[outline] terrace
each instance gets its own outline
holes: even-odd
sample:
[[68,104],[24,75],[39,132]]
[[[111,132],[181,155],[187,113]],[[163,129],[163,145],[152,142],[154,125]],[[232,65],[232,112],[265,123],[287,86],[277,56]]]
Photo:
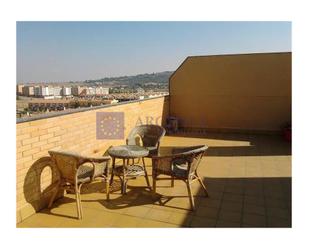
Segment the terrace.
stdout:
[[[250,96],[251,91],[241,100],[246,102],[245,107],[230,93],[213,95],[211,86],[208,91],[199,92],[200,86],[192,84],[189,89],[183,87],[181,77],[186,79],[186,63],[177,70],[170,80],[170,96],[122,103],[111,106],[90,108],[37,118],[19,120],[17,124],[17,227],[291,227],[291,144],[283,139],[279,133],[280,129],[279,125],[290,120],[290,95],[283,90],[285,83],[290,88],[290,76],[283,77],[278,61],[285,61],[281,54],[271,54],[270,64],[275,63],[275,68],[265,64],[265,70],[274,70],[270,77],[275,78],[279,75],[280,91],[276,87],[277,81],[265,79],[260,67],[255,75],[259,82],[267,82],[266,96],[261,95],[260,84],[256,96]],[[170,187],[170,181],[159,181],[157,191],[158,195],[154,198],[146,187],[145,180],[140,178],[129,181],[127,195],[121,195],[119,181],[114,181],[109,201],[105,200],[104,185],[98,180],[82,188],[82,203],[84,214],[82,221],[76,218],[75,194],[67,193],[56,201],[51,209],[46,208],[50,193],[49,187],[54,180],[53,169],[42,164],[40,160],[48,155],[48,150],[53,149],[74,150],[89,155],[103,155],[109,146],[123,144],[125,139],[111,140],[96,140],[96,112],[123,112],[125,116],[125,138],[133,127],[141,123],[157,123],[164,126],[167,115],[180,117],[182,127],[178,133],[162,137],[161,150],[166,153],[174,146],[188,146],[206,143],[209,147],[199,167],[199,172],[209,192],[209,197],[205,199],[198,183],[193,184],[193,192],[195,196],[196,210],[191,212],[186,186],[182,181],[176,181],[174,187]],[[213,102],[227,101],[221,110],[216,104],[211,106],[201,102],[195,104],[193,112],[191,94],[198,97],[203,94],[205,101]],[[192,82],[199,82],[200,72],[189,73]],[[151,179],[151,161],[146,159],[147,170]],[[208,123],[202,125],[197,116],[203,117]],[[254,63],[259,63],[260,58],[254,58]],[[268,53],[262,59],[268,62]],[[250,73],[250,81],[255,82]],[[226,64],[231,58],[225,58]],[[237,91],[243,91],[238,86]],[[232,110],[236,105],[238,110]]]
[[[199,184],[193,185],[193,190],[196,197],[196,212],[189,211],[190,205],[185,184],[176,180],[174,188],[169,187],[169,181],[160,181],[157,192],[164,195],[166,203],[160,204],[159,200],[154,200],[147,189],[143,178],[129,181],[129,191],[125,197],[120,194],[119,181],[114,183],[110,202],[105,201],[104,186],[99,180],[83,188],[82,201],[84,216],[83,220],[76,220],[75,194],[68,194],[56,202],[51,210],[45,209],[33,215],[17,225],[17,227],[291,227],[291,155],[290,145],[279,137],[273,136],[211,133],[212,134],[186,134],[164,137],[162,147],[177,145],[186,146],[197,144],[206,144],[210,146],[207,156],[203,158],[199,171],[209,191],[209,198],[203,197]],[[151,175],[151,160],[146,160],[149,175]]]

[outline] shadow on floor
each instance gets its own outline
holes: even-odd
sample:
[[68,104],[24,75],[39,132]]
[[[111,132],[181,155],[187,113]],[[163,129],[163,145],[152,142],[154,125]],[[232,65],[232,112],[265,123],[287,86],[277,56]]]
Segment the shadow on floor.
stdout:
[[[283,155],[291,155],[291,143],[284,140],[282,136],[278,135],[261,135],[263,134],[254,135],[226,133],[218,133],[209,132],[205,133],[195,134],[187,133],[183,133],[168,135],[172,137],[186,138],[193,139],[191,138],[212,139],[218,140],[239,141],[244,141],[250,144],[247,146],[209,146],[205,156],[260,156]],[[172,147],[170,146],[163,146],[159,149],[163,155],[170,152]]]

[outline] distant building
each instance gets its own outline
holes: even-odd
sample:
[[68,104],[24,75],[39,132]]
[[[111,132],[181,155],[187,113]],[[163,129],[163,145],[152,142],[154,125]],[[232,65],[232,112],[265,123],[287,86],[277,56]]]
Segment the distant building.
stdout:
[[35,87],[34,88],[34,96],[37,96],[35,97],[41,96],[40,89],[40,88],[41,87],[37,86]]
[[60,87],[54,87],[53,90],[53,94],[56,98],[56,96],[61,96],[62,88]]
[[32,86],[24,86],[22,90],[22,94],[25,96],[34,96],[34,87]]
[[62,95],[65,96],[70,96],[72,94],[71,87],[63,87],[62,90]]
[[71,88],[71,91],[72,95],[77,96],[81,96],[81,95],[85,96],[87,93],[87,87],[79,86],[75,86]]
[[94,87],[87,87],[87,93],[85,94],[90,95],[95,95],[96,93],[95,89],[96,90]]
[[51,95],[49,90],[51,89],[47,86],[37,86],[35,87],[34,88],[34,96],[38,97],[42,97]]
[[18,84],[16,87],[16,91],[17,95],[23,95],[23,89],[24,85],[22,84]]
[[53,87],[49,87],[49,92],[50,96],[54,96],[54,88]]
[[109,88],[100,87],[96,87],[95,90],[95,95],[108,95],[109,93]]

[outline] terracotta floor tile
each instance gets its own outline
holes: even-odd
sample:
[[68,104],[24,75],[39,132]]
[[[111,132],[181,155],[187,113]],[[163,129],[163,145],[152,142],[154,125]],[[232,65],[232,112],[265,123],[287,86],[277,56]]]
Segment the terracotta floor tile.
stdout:
[[181,227],[188,227],[192,221],[193,215],[189,214],[173,213],[172,213],[167,222],[170,223],[178,225]]
[[214,199],[210,197],[211,198],[201,198],[199,204],[202,206],[215,208],[219,208],[221,204],[221,200],[219,199]]
[[144,228],[176,228],[180,226],[175,224],[163,222],[152,220],[145,220],[147,219],[140,221],[137,225],[137,227]]
[[170,217],[172,213],[173,212],[170,212],[162,210],[155,209],[151,209],[146,215],[145,218],[148,219],[160,221],[164,221],[166,222]]
[[233,222],[237,222],[240,223],[242,215],[242,213],[240,212],[234,212],[222,210],[220,210],[219,216],[219,220],[229,221]]
[[216,224],[216,227],[227,228],[233,228],[233,227],[235,228],[240,227],[240,222],[235,222],[223,220],[218,220]]
[[266,225],[266,216],[251,214],[246,214],[246,212],[243,216],[243,223],[245,224],[254,226],[259,227],[265,227]]
[[244,192],[244,187],[242,186],[233,185],[231,186],[226,186],[225,189],[225,193],[240,194],[241,196]]
[[289,219],[284,219],[277,217],[275,217],[271,216],[273,217],[268,217],[268,226],[271,227],[285,227],[289,228],[292,227],[291,222],[291,220]]
[[221,210],[230,211],[238,212],[242,212],[243,207],[243,203],[242,201],[234,202],[236,201],[223,200],[221,206]]
[[223,201],[229,201],[238,202],[242,202],[244,198],[244,196],[239,194],[225,193],[224,193],[223,197]]
[[261,206],[245,203],[244,206],[244,213],[250,214],[261,215],[265,215],[266,213],[265,209],[266,210],[265,206]]
[[123,214],[124,214],[136,217],[143,218],[148,214],[151,209],[151,208],[140,206],[132,206],[134,207],[129,207],[124,210]]
[[143,221],[143,219],[135,217],[123,215],[122,216],[121,218],[116,220],[112,223],[111,227],[122,228],[134,228],[139,226]]
[[205,227],[203,228],[211,227],[215,227],[216,223],[216,220],[214,219],[210,219],[210,218],[194,216],[192,219],[191,224],[190,222],[190,227]]
[[206,217],[214,219],[217,219],[218,214],[219,210],[218,208],[214,208],[210,207],[201,206],[199,207],[193,212],[191,213],[195,216]]
[[277,208],[268,208],[267,206],[266,213],[267,211],[267,216],[270,217],[278,218],[289,219],[290,217],[289,213],[287,209]]
[[284,209],[287,208],[288,204],[286,200],[282,199],[274,199],[266,196],[265,200],[266,206],[266,207],[273,208],[280,208]]
[[253,205],[262,206],[265,204],[264,197],[263,195],[257,196],[247,196],[247,194],[244,198],[244,203],[247,204]]

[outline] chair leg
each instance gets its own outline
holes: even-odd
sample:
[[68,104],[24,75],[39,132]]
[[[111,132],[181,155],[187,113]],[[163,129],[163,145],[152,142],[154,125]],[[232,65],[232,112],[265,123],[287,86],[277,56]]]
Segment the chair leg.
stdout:
[[127,180],[125,176],[126,172],[126,166],[127,160],[125,159],[123,159],[123,172],[122,187],[122,194],[126,194],[126,190]]
[[112,167],[111,174],[110,185],[112,185],[113,181],[114,174],[115,162],[115,157],[113,157],[112,160]]
[[187,179],[187,183],[186,181],[189,197],[191,206],[191,210],[194,211],[195,209],[194,199],[192,194],[191,185],[189,181]]
[[105,180],[106,192],[106,200],[109,201],[110,189],[110,184],[109,179],[107,176]]
[[80,199],[78,187],[76,184],[75,189],[76,202],[77,208],[77,213],[78,219],[81,219],[80,203]]
[[142,158],[142,161],[145,174],[145,177],[147,185],[151,191],[151,188],[148,176],[145,163],[144,158]]
[[207,197],[209,196],[209,195],[205,185],[204,184],[202,180],[197,174],[196,172],[196,175],[198,179],[199,182],[204,190],[206,198]]
[[152,190],[155,195],[156,193],[156,178],[153,174],[153,179],[152,177],[153,181],[153,185]]
[[126,177],[123,177],[122,186],[122,194],[126,194],[127,182],[128,181],[124,178]]
[[172,175],[171,182],[171,187],[174,187],[174,177]]
[[81,194],[81,188],[83,184],[80,184],[78,189],[79,201],[80,214],[81,220],[83,217],[83,212],[81,202],[81,197],[80,192]]

